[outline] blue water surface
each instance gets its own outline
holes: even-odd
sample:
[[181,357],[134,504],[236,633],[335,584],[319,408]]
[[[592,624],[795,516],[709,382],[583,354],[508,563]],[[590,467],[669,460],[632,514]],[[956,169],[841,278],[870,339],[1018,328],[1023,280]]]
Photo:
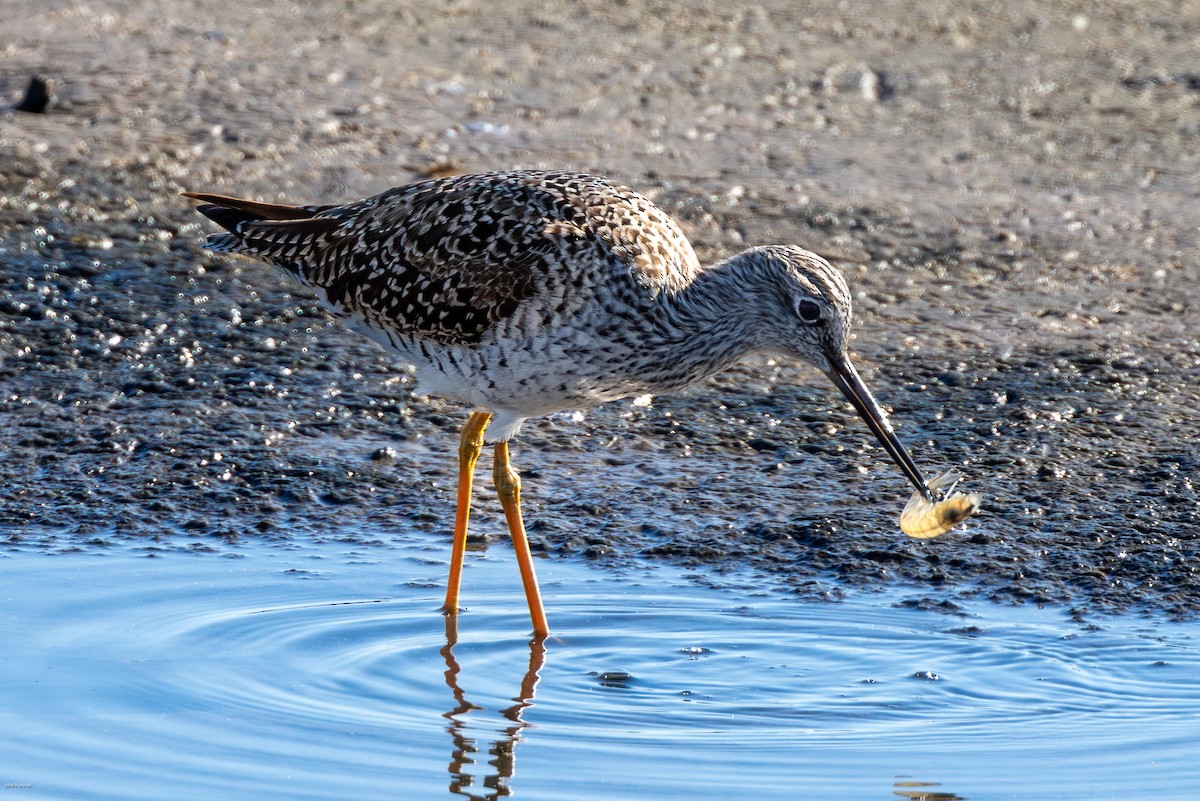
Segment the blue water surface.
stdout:
[[710,578],[658,566],[618,574],[565,559],[538,561],[554,635],[541,649],[528,641],[529,623],[510,551],[501,544],[470,556],[457,632],[438,611],[446,565],[442,541],[386,545],[249,543],[196,553],[131,546],[62,554],[9,550],[0,560],[0,780],[20,799],[377,799],[394,798],[661,799],[1193,799],[1200,794],[1200,625],[1127,617],[1073,623],[1063,610],[972,605],[960,616],[899,605],[907,591],[863,594],[838,603],[805,603],[762,589],[750,574],[713,588]]

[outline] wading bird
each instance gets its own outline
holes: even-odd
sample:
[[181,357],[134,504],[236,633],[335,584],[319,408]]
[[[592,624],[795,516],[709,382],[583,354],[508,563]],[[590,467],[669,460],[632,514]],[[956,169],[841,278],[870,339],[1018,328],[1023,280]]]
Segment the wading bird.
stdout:
[[710,377],[752,353],[770,352],[803,359],[823,371],[844,394],[925,502],[937,500],[846,354],[852,301],[843,276],[819,256],[795,246],[757,247],[705,268],[674,221],[647,199],[602,177],[564,172],[510,171],[426,180],[343,205],[289,206],[201,193],[184,193],[202,203],[197,210],[228,231],[207,237],[208,250],[248,255],[275,264],[314,288],[325,305],[353,329],[397,352],[412,365],[425,392],[464,402],[474,410],[461,431],[456,521],[444,611],[457,613],[474,468],[485,442],[495,444],[494,479],[516,552],[536,638],[548,635],[548,628],[520,510],[520,479],[509,459],[508,443],[528,417],[592,407],[619,398],[676,391]]

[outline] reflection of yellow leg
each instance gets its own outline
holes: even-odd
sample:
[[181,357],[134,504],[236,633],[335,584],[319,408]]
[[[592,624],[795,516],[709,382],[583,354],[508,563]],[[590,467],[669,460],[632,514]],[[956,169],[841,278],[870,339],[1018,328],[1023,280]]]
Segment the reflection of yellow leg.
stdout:
[[457,508],[449,577],[443,611],[452,614],[459,610],[459,593],[467,540],[467,531],[474,469],[484,443],[484,431],[491,418],[491,414],[476,411],[472,414],[462,429],[459,452],[459,466]]
[[[484,798],[472,791],[477,777],[467,773],[468,768],[480,766],[480,722],[467,717],[484,708],[469,701],[459,681],[462,672],[453,652],[457,639],[456,615],[446,615],[446,643],[439,650],[446,664],[445,679],[454,699],[454,707],[442,715],[449,721],[445,728],[452,737],[453,744],[448,765],[450,777],[449,787],[452,797]],[[545,638],[541,637],[529,640],[529,663],[518,694],[512,698],[513,704],[499,712],[510,722],[504,727],[484,725],[492,729],[488,763],[495,768],[482,780],[482,786],[493,792],[487,798],[506,797],[512,793],[508,782],[514,778],[516,767],[516,747],[529,724],[523,718],[524,711],[532,706],[540,672],[544,665],[546,653]]]
[[506,517],[519,567],[533,625],[534,638],[543,639],[550,633],[544,611],[520,508],[520,477],[510,464],[507,442],[502,441],[495,445],[494,479],[498,495]]

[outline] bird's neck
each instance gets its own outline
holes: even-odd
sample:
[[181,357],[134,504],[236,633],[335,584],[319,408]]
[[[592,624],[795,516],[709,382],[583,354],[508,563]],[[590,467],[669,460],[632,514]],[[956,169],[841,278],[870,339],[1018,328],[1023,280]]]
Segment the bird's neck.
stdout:
[[741,254],[703,269],[688,286],[660,299],[664,307],[660,320],[664,323],[662,342],[670,361],[689,377],[688,383],[703,379],[729,367],[743,358],[754,353],[773,349],[770,328],[764,314],[775,305],[766,296],[772,289],[773,283],[763,275],[755,262]]

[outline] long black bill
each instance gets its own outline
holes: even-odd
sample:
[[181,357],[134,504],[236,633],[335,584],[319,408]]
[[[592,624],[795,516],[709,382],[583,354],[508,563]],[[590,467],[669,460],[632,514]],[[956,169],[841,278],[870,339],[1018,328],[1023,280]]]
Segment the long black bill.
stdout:
[[878,404],[850,361],[843,355],[828,355],[828,360],[831,368],[826,374],[851,403],[893,460],[921,495],[932,503],[936,500],[913,460],[898,439],[885,413]]

